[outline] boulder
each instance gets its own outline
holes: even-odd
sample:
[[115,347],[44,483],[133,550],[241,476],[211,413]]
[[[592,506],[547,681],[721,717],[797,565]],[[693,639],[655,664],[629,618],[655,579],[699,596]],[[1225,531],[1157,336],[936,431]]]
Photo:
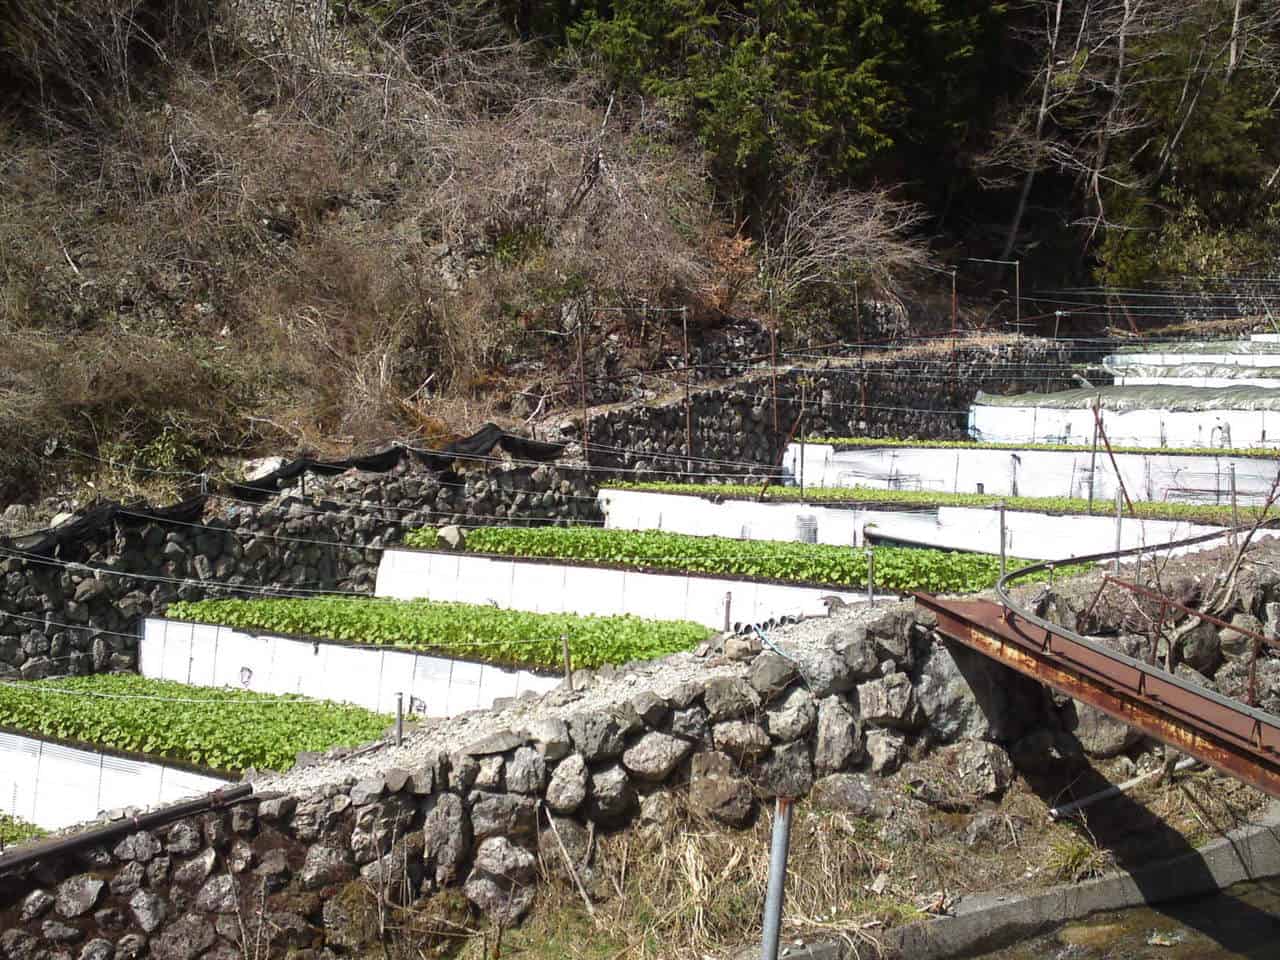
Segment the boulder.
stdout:
[[710,737],[710,730],[707,713],[703,707],[695,705],[674,710],[672,714],[670,732],[675,735],[697,742],[706,742]]
[[166,919],[168,911],[166,902],[157,895],[147,890],[137,890],[129,900],[129,908],[137,925],[143,932],[150,934],[156,931]]
[[906,743],[905,736],[898,732],[882,729],[868,731],[866,738],[866,751],[870,759],[872,772],[881,775],[891,774],[900,766],[906,751]]
[[1178,656],[1181,661],[1207,676],[1212,676],[1220,663],[1222,655],[1218,630],[1214,625],[1206,621],[1197,621],[1178,639]]
[[223,874],[210,878],[201,888],[196,898],[195,905],[196,910],[206,913],[230,913],[235,911],[237,906],[237,890],[234,878],[229,875]]
[[990,739],[1006,742],[1018,739],[1044,717],[1044,699],[1038,685],[1033,681],[957,643],[947,641],[933,644],[921,657],[913,675],[916,699],[926,719],[929,738],[936,743],[950,743],[962,739]]
[[692,745],[687,741],[661,732],[652,731],[642,736],[637,742],[623,753],[622,761],[626,770],[640,779],[655,782],[663,782],[692,749]]
[[817,713],[817,730],[814,754],[814,763],[818,776],[835,773],[863,759],[862,732],[860,725],[842,697],[834,695],[819,701]]
[[857,625],[842,628],[832,632],[826,638],[826,645],[832,649],[843,659],[852,679],[857,680],[872,678],[877,675],[881,658],[878,654],[875,641],[869,637],[865,626]]
[[217,940],[216,934],[212,924],[201,918],[191,914],[187,914],[169,926],[153,940],[150,946],[150,955],[153,960],[195,960],[211,948]]
[[813,784],[813,767],[808,744],[802,740],[775,746],[769,755],[757,768],[755,778],[765,796],[801,797],[807,794]]
[[570,738],[574,747],[590,765],[605,760],[615,759],[622,754],[624,747],[624,735],[616,718],[607,714],[595,713],[585,713],[572,716],[568,723]]
[[308,850],[298,878],[305,889],[315,889],[348,881],[355,876],[355,869],[351,854],[346,847],[321,843],[311,846]]
[[631,707],[639,718],[650,727],[656,728],[662,725],[670,714],[671,710],[670,704],[663,698],[650,691],[643,691],[631,700]]
[[92,911],[99,901],[106,886],[102,880],[90,875],[85,874],[72,877],[62,882],[57,888],[55,898],[55,910],[61,916],[68,919],[82,916]]
[[471,830],[477,845],[490,837],[501,836],[530,840],[536,836],[537,809],[535,801],[530,797],[507,794],[501,794],[484,797],[473,804],[471,811]]
[[1093,758],[1103,759],[1116,756],[1138,743],[1143,738],[1141,732],[1089,705],[1074,700],[1069,702],[1062,715],[1064,728],[1075,735],[1087,755]]
[[706,687],[703,698],[709,716],[712,721],[727,720],[754,713],[760,705],[760,696],[745,679],[737,677],[718,676],[709,681]]
[[877,803],[875,794],[867,777],[858,774],[838,773],[822,777],[815,782],[810,793],[810,803],[819,808],[846,812],[858,817],[868,818],[882,815],[882,809]]
[[187,856],[199,850],[202,842],[201,832],[190,822],[183,820],[172,825],[169,829],[166,837],[165,846],[166,851],[172,854],[180,856]]
[[730,720],[714,724],[712,732],[712,740],[716,749],[729,754],[740,762],[753,759],[767,752],[771,744],[770,738],[763,728],[757,724],[740,720]]
[[546,782],[546,765],[542,753],[530,746],[520,746],[515,752],[512,758],[506,765],[506,788],[512,792],[524,794],[536,794],[541,793]]
[[352,786],[349,794],[352,804],[359,806],[373,802],[381,798],[386,789],[385,780],[381,777],[372,777],[360,781]]
[[788,692],[777,704],[766,712],[766,720],[769,736],[775,741],[787,742],[799,739],[808,734],[816,721],[817,713],[813,696],[806,689],[798,687]]
[[173,878],[174,885],[186,889],[194,890],[200,887],[212,873],[216,862],[216,854],[213,849],[207,848],[175,870]]
[[798,648],[794,653],[798,671],[814,698],[821,698],[852,689],[855,684],[854,674],[843,655],[833,649],[820,647],[810,648]]
[[772,651],[766,651],[755,658],[749,671],[748,681],[751,686],[760,696],[764,702],[768,702],[784,691],[797,676],[795,663]]
[[468,900],[497,923],[509,925],[519,921],[533,904],[536,861],[533,855],[502,837],[494,837],[485,840],[478,849],[474,868],[463,888]]
[[436,883],[443,886],[455,882],[461,873],[462,866],[470,852],[472,838],[470,821],[459,797],[453,794],[441,793],[432,798],[423,823],[424,863],[429,867],[434,867]]
[[1014,778],[1014,768],[1006,752],[1000,746],[984,741],[968,740],[941,748],[936,754],[936,758],[947,772],[949,786],[978,797],[995,798],[1003,794]]
[[636,800],[635,795],[625,772],[621,766],[614,764],[591,775],[589,800],[587,808],[587,815],[592,821],[604,826],[610,826],[622,823],[631,812]]
[[[1218,633],[1220,653],[1224,656],[1231,659],[1247,658],[1251,655],[1254,641],[1249,637],[1235,630],[1221,629]],[[1265,636],[1265,627],[1257,617],[1248,613],[1237,613],[1231,619],[1232,626],[1241,628]]]
[[752,814],[754,798],[751,786],[728,755],[720,752],[708,751],[693,754],[690,767],[689,802],[693,810],[733,827],[740,827],[746,824]]
[[20,919],[25,923],[42,917],[55,903],[55,897],[42,889],[35,889],[24,898],[21,903]]
[[148,862],[160,853],[162,848],[160,842],[154,834],[146,831],[141,831],[130,835],[116,845],[112,854],[118,859],[124,861],[139,861],[144,863]]
[[919,727],[924,717],[918,705],[909,677],[901,673],[893,673],[888,676],[861,684],[857,688],[860,720],[865,724],[890,727],[903,730],[911,730]]
[[146,869],[142,863],[133,861],[118,870],[109,883],[110,892],[114,895],[127,897],[141,887],[145,879]]
[[587,768],[582,755],[574,753],[568,756],[555,767],[546,791],[545,798],[548,807],[556,813],[566,815],[575,813],[587,797]]

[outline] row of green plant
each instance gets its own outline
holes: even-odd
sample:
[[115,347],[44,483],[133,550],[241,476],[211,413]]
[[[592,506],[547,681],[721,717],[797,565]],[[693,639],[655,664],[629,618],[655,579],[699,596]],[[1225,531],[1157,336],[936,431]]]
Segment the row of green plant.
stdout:
[[391,718],[354,706],[225,688],[200,687],[124,674],[106,674],[35,682],[0,684],[0,728],[183,762],[220,771],[238,772],[248,768],[286,770],[293,766],[297,753],[354,745],[380,737],[391,722]]
[[[846,437],[833,438],[812,437],[804,442],[839,447],[944,449],[966,449],[1090,453],[1094,449],[1088,444],[1024,443],[969,441],[922,440],[894,438]],[[1280,460],[1280,449],[1263,448],[1179,447],[1149,447],[1112,445],[1111,451],[1118,454],[1152,454],[1178,456],[1182,455]],[[1100,445],[1097,449],[1100,456],[1106,456],[1106,448]]]
[[[1108,515],[1114,511],[1111,499],[1093,501],[1092,506],[1087,499],[1060,497],[1025,497],[857,487],[794,487],[770,486],[763,498],[767,502],[827,503],[927,507],[993,507],[1003,502],[1008,510],[1016,511],[1074,515]],[[1231,523],[1232,507],[1204,504],[1153,502],[1133,502],[1134,515],[1146,519],[1173,520],[1222,525]],[[614,482],[602,485],[603,489],[619,489],[731,499],[756,500],[760,494],[760,486],[725,484],[690,484],[651,482],[629,483]],[[1240,507],[1238,513],[1242,522],[1253,522],[1261,515],[1262,507]]]
[[[745,576],[780,581],[848,587],[866,586],[868,570],[868,550],[839,546],[780,541],[759,541],[648,531],[606,530],[593,527],[541,527],[533,528],[483,527],[468,533],[466,550],[508,556],[560,559],[579,563],[631,567],[663,571]],[[875,547],[871,552],[874,556],[874,581],[877,589],[904,592],[918,590],[947,593],[969,593],[992,587],[1000,574],[998,555],[900,547]],[[428,548],[435,546],[436,533],[432,528],[409,532],[404,541],[410,546]],[[1008,560],[1011,570],[1030,561]]]
[[47,832],[34,825],[12,816],[0,813],[0,850],[11,845],[45,836]]
[[568,639],[574,666],[589,668],[655,658],[694,647],[710,636],[710,629],[692,622],[648,620],[633,616],[585,616],[506,610],[488,606],[420,600],[410,601],[331,597],[314,599],[214,600],[173,604],[167,609],[170,617],[237,627],[342,640],[362,644],[400,647],[510,666],[557,669],[563,665],[562,637]]

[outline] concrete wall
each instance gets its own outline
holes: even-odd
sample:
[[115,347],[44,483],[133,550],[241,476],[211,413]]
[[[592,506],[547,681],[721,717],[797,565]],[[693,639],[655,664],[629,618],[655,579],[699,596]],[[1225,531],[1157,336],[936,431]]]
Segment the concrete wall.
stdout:
[[143,623],[139,667],[143,676],[205,686],[232,687],[267,693],[288,693],[355,704],[382,713],[395,713],[397,693],[402,693],[405,711],[436,717],[491,707],[496,699],[545,692],[559,684],[560,677],[452,658],[238,630],[230,627],[148,618]]
[[502,608],[544,613],[572,613],[582,615],[632,615],[650,619],[687,620],[722,630],[726,620],[726,595],[728,595],[729,623],[759,623],[782,616],[817,615],[827,612],[822,597],[836,596],[850,603],[865,601],[865,592],[824,587],[808,587],[682,574],[662,574],[452,553],[395,549],[387,551],[379,568],[376,595],[398,599],[425,599],[495,605]]
[[[640,530],[666,530],[679,533],[722,536],[754,540],[800,541],[800,518],[813,520],[818,543],[861,547],[869,531],[873,538],[887,538],[918,542],[943,549],[999,553],[999,512],[992,508],[944,508],[916,511],[903,511],[815,506],[801,503],[728,500],[717,503],[703,497],[609,489],[599,493],[607,527]],[[1115,549],[1115,520],[1113,516],[1062,516],[1007,510],[1005,520],[1008,555],[1029,559],[1062,559]],[[1124,518],[1122,525],[1122,547],[1152,546],[1211,532],[1219,528],[1185,522]],[[1106,501],[1099,504],[1100,513],[1111,510]]]
[[225,780],[161,763],[128,759],[95,751],[74,748],[37,738],[0,732],[0,810],[47,830],[56,830],[95,819],[103,811],[117,808],[158,806],[210,792],[226,784]]
[[[802,453],[806,486],[859,486],[877,489],[899,489],[954,493],[977,493],[1007,496],[1088,498],[1091,461],[1095,463],[1094,497],[1104,505],[1113,501],[1117,490],[1111,459],[1101,447],[1095,459],[1090,452],[959,448],[949,449],[899,447],[839,447],[823,444],[792,444],[788,449],[786,464],[797,477]],[[1128,494],[1135,501],[1204,502],[1230,504],[1230,464],[1235,465],[1238,502],[1245,504],[1262,503],[1280,469],[1280,459],[1165,454],[1157,451],[1150,453],[1117,453],[1115,459]]]

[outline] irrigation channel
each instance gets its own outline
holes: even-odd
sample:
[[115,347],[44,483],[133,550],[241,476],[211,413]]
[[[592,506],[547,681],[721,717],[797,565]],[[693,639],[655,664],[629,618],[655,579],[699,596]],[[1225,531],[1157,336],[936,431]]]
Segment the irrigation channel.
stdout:
[[1271,960],[1280,954],[1280,878],[1236,885],[1214,896],[1150,907],[1097,914],[1081,922],[1068,924],[1049,934],[997,952],[982,955],[981,960],[1146,960]]

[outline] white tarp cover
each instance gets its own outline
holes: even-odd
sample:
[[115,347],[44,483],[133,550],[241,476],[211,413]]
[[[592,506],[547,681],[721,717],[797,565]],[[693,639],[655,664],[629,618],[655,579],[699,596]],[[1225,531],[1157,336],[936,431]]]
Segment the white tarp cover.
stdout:
[[[1274,366],[1246,366],[1213,362],[1192,362],[1172,364],[1150,363],[1131,363],[1111,365],[1104,363],[1104,367],[1116,376],[1124,378],[1141,377],[1172,381],[1206,379],[1253,381],[1280,380],[1280,354],[1275,359],[1279,362]],[[1171,383],[1172,386],[1183,386],[1178,383]]]
[[1280,341],[1257,339],[1261,336],[1275,336],[1273,335],[1253,335],[1250,340],[1166,341],[1143,344],[1139,343],[1115,348],[1117,355],[1153,353],[1171,354],[1176,353],[1257,355],[1271,353],[1280,353]]
[[125,807],[155,807],[206,794],[227,785],[223,779],[163,764],[119,757],[95,751],[72,748],[38,738],[0,732],[0,810],[47,830],[58,830],[95,819],[103,811]]
[[972,407],[989,407],[1039,409],[1068,409],[1091,410],[1097,402],[1101,409],[1114,411],[1159,410],[1171,412],[1190,412],[1219,410],[1280,411],[1280,397],[1274,391],[1255,387],[1205,388],[1173,386],[1134,386],[1130,387],[1090,387],[1043,394],[1032,393],[1006,396],[992,395],[979,391]]

